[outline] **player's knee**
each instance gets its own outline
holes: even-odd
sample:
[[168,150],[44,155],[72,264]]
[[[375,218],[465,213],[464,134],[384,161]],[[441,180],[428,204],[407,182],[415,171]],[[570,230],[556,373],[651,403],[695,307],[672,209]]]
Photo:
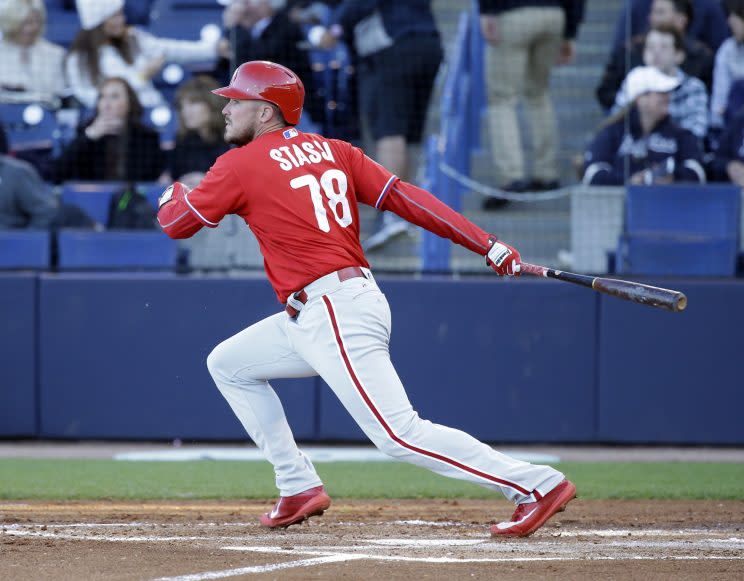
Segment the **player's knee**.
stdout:
[[229,376],[226,367],[227,359],[225,355],[225,350],[222,344],[218,344],[211,352],[208,356],[206,361],[209,373],[214,379],[223,379]]
[[243,386],[248,386],[254,384],[260,384],[262,385],[266,383],[266,378],[253,373],[250,365],[247,364],[244,358],[236,360],[235,351],[228,340],[216,346],[208,356],[206,362],[210,374],[219,387],[225,384],[239,384]]
[[387,434],[381,435],[372,439],[374,445],[384,454],[393,458],[399,458],[401,454],[405,452],[405,448],[402,447],[400,443],[397,442]]

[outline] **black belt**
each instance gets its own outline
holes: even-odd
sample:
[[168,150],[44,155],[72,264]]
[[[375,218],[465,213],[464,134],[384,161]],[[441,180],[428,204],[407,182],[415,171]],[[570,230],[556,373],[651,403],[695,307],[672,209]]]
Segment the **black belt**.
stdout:
[[[361,267],[347,267],[337,271],[337,275],[340,282],[343,282],[349,279],[360,277],[367,278],[367,277]],[[307,301],[308,297],[306,292],[304,289],[297,292],[292,295],[293,298],[304,305]],[[299,314],[299,310],[287,303],[284,310],[293,318]]]

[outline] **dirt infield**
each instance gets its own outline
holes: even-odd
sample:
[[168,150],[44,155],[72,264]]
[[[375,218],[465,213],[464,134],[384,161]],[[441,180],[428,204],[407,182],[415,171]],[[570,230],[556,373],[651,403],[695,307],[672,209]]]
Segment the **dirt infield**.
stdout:
[[533,579],[556,578],[585,579],[742,579],[744,575],[744,501],[585,501],[578,499],[531,538],[520,540],[490,539],[486,523],[508,518],[511,511],[507,502],[465,501],[336,501],[329,512],[302,525],[275,532],[260,528],[254,518],[271,507],[271,502],[172,502],[0,503],[0,579],[111,580],[177,579],[184,581],[224,578],[326,579]]

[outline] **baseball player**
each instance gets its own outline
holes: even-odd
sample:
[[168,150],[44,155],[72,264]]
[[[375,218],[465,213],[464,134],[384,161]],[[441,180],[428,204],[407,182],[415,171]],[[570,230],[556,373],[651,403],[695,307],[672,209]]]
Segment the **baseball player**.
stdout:
[[379,288],[359,244],[359,202],[395,214],[484,256],[487,264],[500,276],[520,274],[519,251],[484,231],[422,189],[402,181],[347,142],[300,132],[295,128],[303,111],[304,87],[292,70],[268,61],[251,61],[237,67],[229,86],[213,91],[229,100],[223,109],[226,141],[239,146],[221,155],[193,191],[176,182],[160,196],[158,220],[170,238],[188,238],[205,226],[214,228],[227,213],[242,216],[259,241],[268,278],[285,308],[219,344],[206,359],[210,375],[249,435],[274,467],[280,497],[272,511],[259,518],[263,527],[286,527],[322,513],[332,504],[311,461],[296,445],[281,404],[269,381],[274,378],[321,376],[372,442],[384,453],[441,474],[497,490],[518,505],[511,520],[491,526],[492,535],[525,536],[531,534],[576,496],[576,487],[557,470],[512,459],[460,431],[422,420],[412,407],[388,354],[392,319],[386,298]]

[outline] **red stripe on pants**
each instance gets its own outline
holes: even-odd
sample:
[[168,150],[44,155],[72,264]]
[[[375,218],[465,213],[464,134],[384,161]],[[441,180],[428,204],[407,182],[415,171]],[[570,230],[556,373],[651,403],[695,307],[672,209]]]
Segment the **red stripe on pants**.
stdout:
[[391,439],[400,445],[412,451],[449,464],[467,472],[496,483],[512,488],[525,495],[529,496],[530,492],[515,484],[485,473],[439,454],[416,447],[404,441],[395,434],[372,402],[354,371],[351,365],[349,357],[342,340],[336,316],[332,305],[327,296],[323,295],[323,299],[329,314],[337,343],[347,370],[356,388],[366,405],[372,412]]

